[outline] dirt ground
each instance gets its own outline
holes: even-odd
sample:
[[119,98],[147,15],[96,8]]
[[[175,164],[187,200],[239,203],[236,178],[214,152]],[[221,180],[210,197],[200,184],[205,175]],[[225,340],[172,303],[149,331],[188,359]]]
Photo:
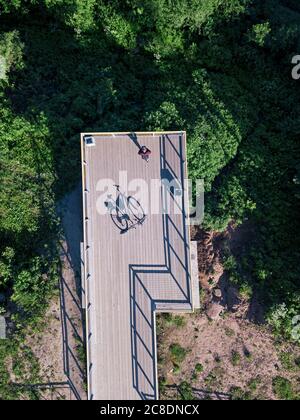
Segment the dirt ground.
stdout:
[[[196,398],[204,399],[208,397],[212,399],[231,399],[235,388],[239,388],[249,394],[250,399],[262,399],[273,400],[277,399],[273,392],[272,382],[275,377],[282,376],[297,383],[299,379],[300,371],[290,371],[281,363],[280,354],[291,351],[300,356],[299,349],[292,349],[276,343],[270,332],[264,327],[255,325],[245,320],[238,320],[231,314],[216,322],[209,321],[206,315],[200,312],[194,315],[184,315],[184,326],[167,326],[159,337],[159,377],[167,386],[161,396],[163,400],[175,397],[172,386],[179,385],[184,381],[188,382],[194,389]],[[171,344],[178,344],[187,351],[184,361],[180,365],[180,372],[174,369],[174,359],[170,351]],[[201,371],[197,373],[197,363],[202,366]],[[251,388],[255,385],[256,390]]]
[[40,368],[40,377],[44,379],[41,384],[36,384],[42,399],[60,399],[71,400],[86,399],[85,382],[85,367],[83,337],[83,327],[84,323],[80,292],[80,252],[81,230],[82,225],[80,212],[81,204],[81,188],[79,187],[64,198],[57,208],[62,220],[63,235],[61,243],[61,267],[59,291],[50,304],[42,327],[39,332],[28,332],[26,344],[33,352],[39,362]]
[[262,305],[254,294],[252,301],[245,301],[238,295],[238,291],[228,285],[222,264],[220,254],[224,241],[230,242],[231,249],[235,252],[242,246],[242,242],[252,234],[251,227],[247,226],[243,230],[231,228],[223,235],[194,230],[192,234],[198,245],[199,277],[201,288],[201,310],[194,314],[181,316],[158,315],[158,350],[160,393],[162,400],[182,397],[179,391],[183,383],[187,384],[195,399],[263,399],[272,400],[281,399],[274,391],[273,382],[275,378],[282,377],[291,382],[295,396],[300,396],[300,348],[291,344],[287,344],[274,337],[264,322]]

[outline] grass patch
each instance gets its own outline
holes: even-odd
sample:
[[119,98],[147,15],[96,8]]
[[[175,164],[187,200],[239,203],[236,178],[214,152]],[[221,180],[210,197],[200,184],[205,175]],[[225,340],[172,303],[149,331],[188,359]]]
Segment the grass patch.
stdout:
[[202,364],[201,363],[197,363],[195,367],[195,371],[198,373],[202,373],[204,370],[204,368]]
[[219,367],[215,367],[208,375],[205,379],[205,381],[206,385],[209,390],[215,390],[213,389],[220,385],[220,382],[223,377],[225,372],[223,368]]
[[194,381],[196,381],[198,378],[198,376],[197,372],[193,372],[192,377],[191,375],[191,380]]
[[250,390],[250,391],[254,392],[257,391],[258,387],[261,383],[261,378],[259,377],[255,377],[257,378],[253,378],[248,382],[248,386]]
[[204,368],[202,364],[201,363],[197,363],[195,366],[194,372],[193,372],[191,380],[194,381],[198,379],[198,375],[202,373],[204,370]]
[[238,401],[243,401],[254,400],[254,399],[251,393],[243,390],[242,388],[238,387],[234,387],[230,389],[231,396],[231,400]]
[[290,353],[285,352],[281,352],[279,355],[279,359],[284,369],[290,371],[296,371],[297,369],[297,365],[294,356]]
[[232,365],[236,367],[237,366],[240,364],[241,360],[241,355],[236,351],[232,351],[231,357],[231,361]]
[[160,314],[157,318],[156,330],[158,336],[163,333],[166,328],[175,327],[180,328],[185,326],[186,325],[186,321],[185,317],[181,316],[178,315],[174,316],[170,313],[163,313],[165,314]]
[[248,301],[252,298],[253,294],[253,290],[251,286],[252,285],[246,284],[248,283],[244,283],[240,286],[239,290],[239,294],[242,300]]
[[184,360],[188,352],[188,351],[181,346],[177,343],[173,343],[175,344],[171,344],[169,348],[171,354],[171,358],[174,365],[180,365]]
[[181,369],[180,370],[180,366],[177,364],[173,362],[173,373],[175,374],[179,374]]
[[192,388],[190,384],[188,382],[184,381],[179,385],[178,389],[181,401],[182,400],[193,400],[195,399],[193,395]]
[[235,331],[228,327],[226,327],[225,330],[225,335],[228,337],[234,337],[235,335]]
[[167,384],[167,381],[165,377],[160,377],[159,380],[159,390],[162,395],[165,392]]
[[38,390],[33,391],[27,387],[23,387],[12,384],[9,368],[10,364],[12,366],[12,370],[18,383],[29,384],[41,382],[39,362],[29,347],[24,345],[24,337],[20,335],[19,337],[8,339],[10,340],[0,340],[0,400],[17,400],[21,397],[32,400],[40,399]]
[[75,341],[76,345],[76,350],[78,357],[79,360],[82,365],[86,365],[87,361],[86,350],[85,343],[77,333],[73,333],[73,337]]
[[272,383],[273,387],[273,391],[276,396],[281,400],[294,400],[297,398],[296,397],[293,390],[292,384],[288,379],[281,377],[277,376],[279,377],[274,378]]
[[173,318],[173,325],[179,328],[182,327],[184,327],[186,324],[186,319],[182,316],[176,316],[174,317]]

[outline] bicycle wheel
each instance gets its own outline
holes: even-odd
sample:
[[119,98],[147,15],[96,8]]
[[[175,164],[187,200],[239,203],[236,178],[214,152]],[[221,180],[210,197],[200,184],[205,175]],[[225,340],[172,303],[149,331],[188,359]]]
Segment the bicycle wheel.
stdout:
[[125,233],[128,229],[128,216],[126,215],[114,208],[110,212],[111,218],[113,222],[121,232]]
[[145,220],[146,215],[141,205],[135,198],[130,196],[127,200],[127,207],[135,221],[140,223]]

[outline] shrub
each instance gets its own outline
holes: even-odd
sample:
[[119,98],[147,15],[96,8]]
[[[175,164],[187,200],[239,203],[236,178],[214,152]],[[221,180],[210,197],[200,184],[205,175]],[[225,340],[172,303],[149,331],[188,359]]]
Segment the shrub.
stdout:
[[192,388],[190,384],[187,382],[185,381],[180,384],[178,389],[180,396],[182,400],[193,400],[195,399],[193,395]]
[[232,351],[231,360],[232,365],[234,366],[238,366],[240,364],[241,360],[241,355],[236,351]]
[[173,362],[173,373],[175,374],[179,374],[180,372],[180,366],[178,364]]
[[195,371],[199,373],[202,373],[204,370],[204,368],[202,364],[201,363],[197,363],[195,367]]
[[300,343],[300,318],[298,314],[300,313],[300,301],[297,297],[296,299],[290,302],[289,305],[285,303],[278,305],[273,306],[269,312],[267,316],[267,320],[273,329],[274,333],[279,336],[282,335],[287,338],[297,343]]
[[167,381],[165,377],[160,377],[159,380],[159,387],[160,393],[164,393],[165,389],[166,389]]
[[175,326],[178,327],[182,327],[186,325],[186,319],[182,316],[175,316],[173,321]]
[[236,260],[233,255],[229,255],[229,256],[224,257],[223,262],[223,266],[225,270],[231,272],[236,270],[237,268],[237,264]]
[[23,62],[23,52],[24,46],[20,40],[18,31],[12,31],[4,34],[0,34],[0,80],[2,79],[6,80],[11,69],[22,69],[24,65]]
[[287,352],[281,352],[279,356],[279,358],[283,368],[290,371],[295,371],[296,369],[296,364],[294,358],[292,354]]
[[169,313],[163,315],[163,319],[169,327],[170,326],[183,327],[186,323],[186,319],[182,316],[177,315],[175,316]]
[[294,400],[295,396],[291,382],[287,379],[279,376],[273,379],[273,391],[276,396],[281,400]]
[[28,316],[35,316],[37,317],[42,314],[48,303],[48,300],[53,294],[58,281],[54,274],[44,272],[46,268],[45,263],[41,257],[35,257],[30,263],[29,268],[25,268],[17,275],[14,283],[12,299],[24,313]]
[[240,287],[239,289],[239,293],[242,299],[248,301],[252,298],[253,293],[253,289],[252,289],[251,285],[247,284],[248,283],[243,283]]
[[253,378],[249,381],[248,385],[250,390],[252,391],[256,391],[258,387],[261,383],[261,378],[259,377],[255,377],[257,378]]
[[225,333],[227,337],[231,337],[235,336],[235,331],[228,327],[225,328]]
[[181,364],[184,360],[186,356],[188,351],[175,342],[173,345],[172,343],[169,349],[172,357],[172,359],[173,363],[177,364]]
[[239,387],[232,387],[230,391],[231,395],[231,400],[239,401],[240,400],[253,400],[253,398],[250,393],[245,391]]

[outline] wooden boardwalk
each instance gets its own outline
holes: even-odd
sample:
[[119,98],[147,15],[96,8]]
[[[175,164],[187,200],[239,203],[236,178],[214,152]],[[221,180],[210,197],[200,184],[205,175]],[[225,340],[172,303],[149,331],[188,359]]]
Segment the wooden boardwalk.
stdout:
[[[95,145],[86,145],[86,134],[81,134],[82,152],[84,224],[83,269],[83,286],[86,303],[87,326],[88,382],[88,399],[110,400],[158,399],[156,352],[155,313],[159,311],[192,311],[199,293],[191,280],[190,247],[189,229],[186,222],[187,191],[180,193],[163,185],[159,187],[158,214],[151,214],[144,196],[137,198],[144,215],[144,221],[123,233],[115,217],[123,189],[113,198],[108,195],[112,192],[103,189],[102,180],[112,180],[111,189],[120,184],[119,176],[126,174],[129,184],[132,180],[143,179],[150,186],[151,180],[172,179],[178,187],[183,187],[183,180],[187,178],[186,167],[185,133],[108,133],[104,134],[93,134]],[[150,160],[147,164],[138,155],[139,145],[146,145],[152,152]],[[136,213],[130,214],[130,220],[135,219]],[[124,197],[134,194],[130,190]]]

